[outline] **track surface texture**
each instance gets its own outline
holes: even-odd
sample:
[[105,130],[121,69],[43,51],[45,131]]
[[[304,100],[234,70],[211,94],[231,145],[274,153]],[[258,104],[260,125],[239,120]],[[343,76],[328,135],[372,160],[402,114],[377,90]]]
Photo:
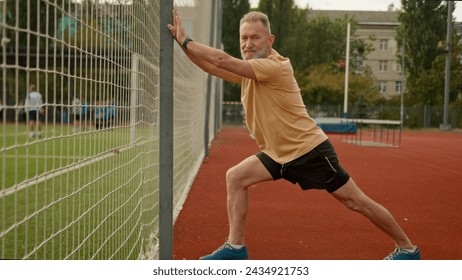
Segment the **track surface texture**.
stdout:
[[[460,216],[462,212],[462,134],[453,132],[424,132],[404,131],[400,148],[366,147],[342,142],[340,135],[328,134],[341,163],[364,192],[389,210],[404,229],[415,244],[419,245],[423,260],[462,260],[462,220]],[[302,191],[298,186],[282,180],[262,183],[251,187],[249,193],[249,211],[246,227],[246,243],[250,259],[266,260],[380,260],[394,249],[394,243],[361,215],[348,210],[326,192],[317,190]],[[225,175],[227,170],[248,156],[256,153],[259,149],[244,128],[224,127],[210,146],[209,157],[204,160],[174,227],[174,259],[196,259],[212,252],[225,242],[227,235],[226,188]]]

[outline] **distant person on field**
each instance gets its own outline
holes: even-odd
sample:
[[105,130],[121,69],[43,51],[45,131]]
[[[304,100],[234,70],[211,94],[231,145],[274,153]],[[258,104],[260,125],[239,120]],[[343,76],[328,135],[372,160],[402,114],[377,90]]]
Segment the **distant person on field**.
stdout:
[[80,99],[76,96],[72,101],[71,107],[71,111],[72,115],[71,118],[73,122],[74,127],[74,131],[75,131],[77,126],[80,126],[81,118],[81,113],[82,107]]
[[94,109],[94,117],[95,127],[97,130],[105,128],[107,123],[107,116],[108,118],[107,111],[107,105],[105,101],[97,101],[96,105]]
[[[81,124],[86,128],[88,124],[89,125],[91,126],[91,121],[90,106],[84,98],[81,102],[81,109],[80,114]],[[88,121],[89,123],[89,124],[87,123]]]
[[118,102],[117,101],[115,98],[111,98],[109,102],[108,103],[108,109],[107,113],[108,117],[108,122],[110,126],[114,126],[118,124],[116,122]]
[[[235,58],[220,50],[203,45],[188,38],[179,15],[173,9],[173,24],[168,25],[169,30],[190,60],[205,71],[226,81],[241,84],[241,98],[245,112],[246,124],[261,150],[228,170],[226,175],[227,187],[227,202],[229,229],[228,241],[213,253],[201,258],[207,260],[225,259],[230,260],[249,258],[244,241],[244,230],[248,207],[248,190],[250,186],[265,181],[285,179],[293,183],[298,183],[303,190],[314,189],[324,189],[349,209],[358,212],[367,218],[382,231],[389,236],[396,246],[394,251],[385,259],[420,259],[419,249],[410,240],[388,210],[364,194],[340,164],[333,147],[325,134],[308,114],[302,100],[299,88],[295,79],[290,60],[277,53],[272,47],[275,37],[271,33],[268,17],[261,12],[249,12],[240,21],[240,47],[243,60]],[[309,214],[299,213],[306,216],[306,220],[310,223]]]
[[36,86],[32,83],[29,88],[29,92],[25,100],[25,109],[27,113],[27,118],[29,129],[29,137],[34,138],[37,131],[37,136],[41,138],[41,130],[40,117],[44,112],[42,95],[36,90]]
[[3,101],[4,100],[0,99],[0,119],[3,119],[3,110],[4,106]]

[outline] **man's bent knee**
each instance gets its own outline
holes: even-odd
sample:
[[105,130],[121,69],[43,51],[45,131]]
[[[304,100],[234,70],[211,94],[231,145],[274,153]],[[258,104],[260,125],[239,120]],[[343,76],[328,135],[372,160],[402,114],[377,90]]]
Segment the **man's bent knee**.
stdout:
[[234,166],[227,171],[226,175],[226,179],[228,188],[247,188],[255,184],[263,181],[267,181],[273,179],[269,173],[260,161],[256,156],[251,156],[240,163]]
[[226,181],[228,185],[231,184],[235,184],[238,180],[236,172],[235,167],[231,167],[233,168],[228,169],[226,173]]

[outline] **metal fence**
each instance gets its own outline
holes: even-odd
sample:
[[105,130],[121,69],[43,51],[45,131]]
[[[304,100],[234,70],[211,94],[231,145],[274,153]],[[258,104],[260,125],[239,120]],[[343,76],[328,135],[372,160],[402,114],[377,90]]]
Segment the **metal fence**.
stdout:
[[[421,107],[413,106],[404,108],[404,127],[411,128],[438,128],[443,121],[443,107]],[[374,107],[358,108],[353,107],[349,113],[349,117],[354,118],[371,119],[400,120],[401,108],[392,106],[378,106]],[[239,125],[243,124],[243,118],[244,114],[242,106],[240,102],[224,102],[222,116],[224,124],[235,125]],[[307,110],[311,117],[316,118],[336,118],[343,117],[343,104],[341,105],[311,105],[307,106]],[[458,108],[449,108],[449,123],[452,128],[462,128],[462,109]]]

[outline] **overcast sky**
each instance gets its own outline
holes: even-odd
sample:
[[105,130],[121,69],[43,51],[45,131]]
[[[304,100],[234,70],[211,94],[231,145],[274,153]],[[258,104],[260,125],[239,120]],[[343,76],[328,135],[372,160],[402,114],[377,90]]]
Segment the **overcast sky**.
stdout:
[[[395,8],[400,8],[401,0],[294,0],[296,4],[300,7],[304,8],[308,5],[311,9],[330,10],[363,10],[382,11],[386,11],[389,5],[393,4]],[[456,1],[456,9],[453,14],[457,21],[462,21],[462,1]],[[258,4],[258,0],[250,0],[252,7],[256,7]]]

